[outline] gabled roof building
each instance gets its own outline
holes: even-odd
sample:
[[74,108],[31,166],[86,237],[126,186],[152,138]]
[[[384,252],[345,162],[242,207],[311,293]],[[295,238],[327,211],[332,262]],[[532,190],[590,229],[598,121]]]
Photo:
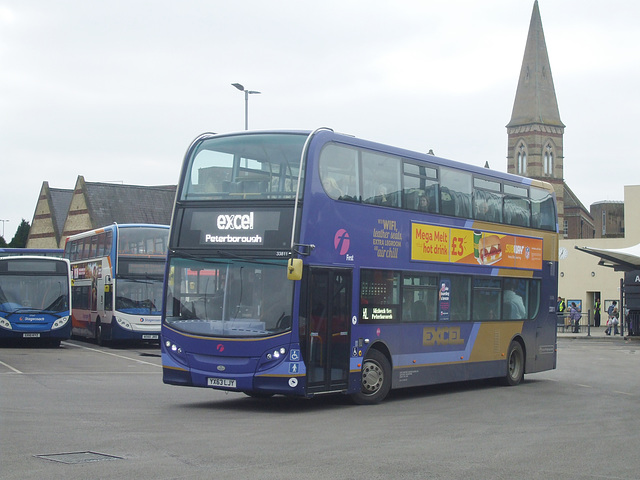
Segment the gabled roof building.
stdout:
[[44,182],[27,243],[27,248],[64,248],[67,236],[116,223],[131,223],[170,224],[176,186],[146,186],[91,182],[86,182],[83,176],[78,176],[73,190],[49,189],[48,182]]
[[60,241],[65,221],[73,195],[73,190],[67,189],[50,188],[48,182],[44,181],[41,188],[31,225],[27,242],[27,248],[59,248]]

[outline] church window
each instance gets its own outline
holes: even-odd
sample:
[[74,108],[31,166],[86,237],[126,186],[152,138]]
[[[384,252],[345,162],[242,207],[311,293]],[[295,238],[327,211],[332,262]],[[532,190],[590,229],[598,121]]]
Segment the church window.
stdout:
[[526,149],[524,143],[520,143],[520,144],[517,150],[517,173],[522,175],[526,174],[527,168],[527,156]]
[[554,158],[553,149],[550,143],[547,144],[544,150],[544,174],[548,176],[552,176],[553,174],[554,162]]

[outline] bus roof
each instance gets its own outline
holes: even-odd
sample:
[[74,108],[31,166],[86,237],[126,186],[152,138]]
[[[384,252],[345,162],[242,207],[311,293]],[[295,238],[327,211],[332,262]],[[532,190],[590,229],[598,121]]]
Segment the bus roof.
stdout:
[[335,142],[371,149],[406,158],[415,159],[463,170],[476,174],[533,186],[544,189],[550,192],[554,192],[553,186],[547,182],[489,168],[479,166],[430,154],[407,149],[360,138],[353,135],[337,132],[327,127],[322,127],[313,131],[307,130],[257,130],[232,132],[220,134],[212,133],[204,133],[197,137],[192,143],[188,150],[188,156],[194,146],[206,139],[239,136],[273,134],[294,134],[312,136],[311,143],[318,141],[322,143]]

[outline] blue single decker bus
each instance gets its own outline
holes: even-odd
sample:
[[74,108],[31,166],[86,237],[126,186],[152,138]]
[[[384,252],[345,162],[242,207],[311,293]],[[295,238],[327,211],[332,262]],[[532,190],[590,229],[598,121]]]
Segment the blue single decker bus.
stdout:
[[16,340],[21,339],[37,339],[58,346],[62,340],[70,338],[71,331],[70,270],[69,262],[65,259],[55,257],[14,255],[0,258],[0,339]]

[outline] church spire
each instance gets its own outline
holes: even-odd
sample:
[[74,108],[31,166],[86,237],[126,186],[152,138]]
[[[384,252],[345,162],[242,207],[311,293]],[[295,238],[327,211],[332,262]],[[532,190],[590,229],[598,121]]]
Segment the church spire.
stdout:
[[531,178],[545,181],[553,185],[556,195],[559,219],[562,225],[564,214],[564,197],[565,187],[563,175],[563,136],[565,127],[560,118],[538,4],[535,0],[520,74],[511,119],[507,126],[508,142],[507,171]]
[[539,124],[564,128],[565,125],[561,122],[542,25],[538,4],[538,0],[535,0],[519,79],[511,119],[506,128],[535,124]]

